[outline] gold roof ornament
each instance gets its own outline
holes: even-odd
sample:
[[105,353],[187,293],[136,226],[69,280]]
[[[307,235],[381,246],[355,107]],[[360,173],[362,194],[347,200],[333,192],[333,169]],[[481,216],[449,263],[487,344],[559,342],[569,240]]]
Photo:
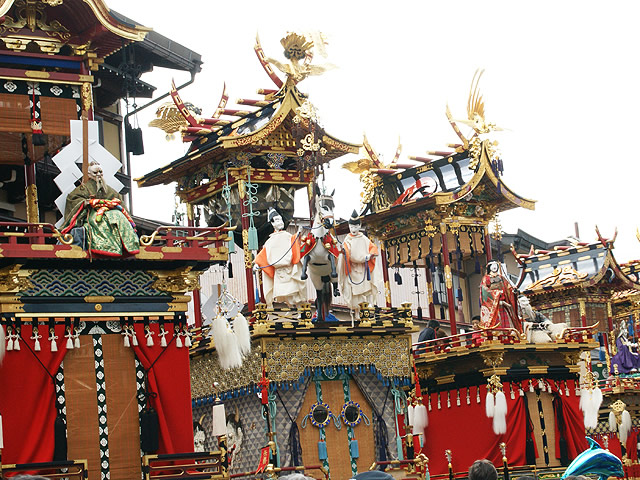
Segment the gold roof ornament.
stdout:
[[[179,131],[181,127],[187,127],[188,123],[184,116],[173,102],[165,102],[156,111],[156,118],[149,123],[149,126],[159,128],[165,132],[167,141],[174,140],[174,135],[173,134]],[[189,103],[185,103],[185,107],[189,110],[194,117],[200,113],[200,109]]]
[[325,57],[324,47],[327,43],[323,35],[319,32],[306,35],[301,35],[290,31],[285,37],[281,39],[281,43],[284,48],[283,54],[289,62],[288,64],[283,63],[275,59],[269,57],[264,60],[269,63],[285,74],[295,83],[297,83],[312,75],[320,75],[326,71],[335,68],[333,64],[313,65],[312,62],[315,51]]
[[[471,83],[467,105],[467,119],[454,119],[447,103],[446,110],[446,115],[451,125],[455,132],[462,141],[462,145],[455,150],[459,152],[469,151],[472,159],[468,168],[476,169],[481,153],[483,140],[479,137],[494,131],[500,131],[504,130],[493,123],[487,122],[485,118],[485,106],[483,97],[480,92],[479,87],[479,83],[485,69],[477,69],[474,75]],[[488,152],[492,160],[498,158],[497,141],[490,141],[486,143]],[[471,138],[466,138],[457,125],[459,122],[472,128],[473,132]]]

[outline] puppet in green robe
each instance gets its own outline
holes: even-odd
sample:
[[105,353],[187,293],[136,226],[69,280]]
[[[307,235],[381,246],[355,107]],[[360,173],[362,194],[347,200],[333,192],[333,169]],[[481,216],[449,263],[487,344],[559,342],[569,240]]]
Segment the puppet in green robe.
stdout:
[[122,205],[122,198],[118,192],[104,183],[102,167],[96,162],[92,162],[88,168],[89,179],[67,195],[65,210],[65,222],[62,233],[67,233],[77,227],[84,227],[86,242],[86,248],[93,253],[108,256],[120,256],[128,254],[135,254],[139,252],[139,239],[135,230],[135,225],[131,218]]

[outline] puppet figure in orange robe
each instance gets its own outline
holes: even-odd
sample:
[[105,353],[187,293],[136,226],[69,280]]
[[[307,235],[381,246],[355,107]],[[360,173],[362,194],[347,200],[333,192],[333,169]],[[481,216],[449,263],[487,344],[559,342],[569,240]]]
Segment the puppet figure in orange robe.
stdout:
[[255,260],[254,268],[263,272],[262,279],[264,296],[268,307],[272,308],[274,302],[282,302],[292,306],[308,301],[307,294],[306,282],[301,279],[300,248],[297,235],[292,235],[284,229],[284,223],[280,214],[273,208],[268,209],[267,218],[274,228],[274,232],[268,238]]
[[378,254],[378,248],[370,239],[361,232],[361,222],[355,209],[349,221],[349,233],[343,241],[344,255],[340,255],[338,266],[340,285],[343,297],[348,307],[359,316],[359,303],[366,302],[375,307],[377,301],[377,296],[379,289],[383,289],[383,283],[381,268],[376,266],[376,258]]

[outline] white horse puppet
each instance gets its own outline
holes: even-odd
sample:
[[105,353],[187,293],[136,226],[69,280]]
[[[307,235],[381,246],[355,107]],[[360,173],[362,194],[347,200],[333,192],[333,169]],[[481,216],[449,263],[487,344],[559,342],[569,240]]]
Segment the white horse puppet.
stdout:
[[334,217],[333,213],[334,207],[333,195],[335,190],[330,194],[322,193],[316,184],[315,211],[314,220],[310,231],[301,238],[301,247],[302,267],[301,280],[308,279],[307,269],[309,269],[310,276],[317,293],[316,301],[317,317],[319,321],[326,321],[331,303],[332,296],[339,296],[337,267],[337,259],[341,252],[337,239],[330,231],[334,225]]

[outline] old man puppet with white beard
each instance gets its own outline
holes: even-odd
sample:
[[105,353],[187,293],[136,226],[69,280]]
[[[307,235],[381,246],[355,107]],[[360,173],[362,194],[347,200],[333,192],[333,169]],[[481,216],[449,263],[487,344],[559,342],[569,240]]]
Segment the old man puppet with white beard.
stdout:
[[135,254],[139,252],[139,240],[135,230],[135,224],[122,205],[122,198],[118,192],[104,182],[102,166],[96,162],[91,162],[88,169],[88,179],[68,194],[65,207],[65,222],[62,233],[75,233],[72,229],[81,228],[84,234],[83,246],[93,253],[108,256],[121,256],[127,254]]
[[343,297],[348,307],[359,316],[359,303],[366,302],[372,305],[376,304],[378,290],[382,288],[383,282],[381,268],[375,264],[378,253],[378,248],[370,239],[361,232],[361,222],[355,209],[349,221],[349,233],[343,241],[344,254],[340,256],[338,264],[339,282]]
[[255,269],[262,270],[263,291],[268,308],[273,308],[273,302],[284,302],[290,306],[294,306],[308,301],[307,294],[306,282],[301,279],[300,248],[297,235],[292,235],[284,229],[284,223],[281,215],[274,208],[268,208],[267,219],[273,227],[274,231],[267,240],[255,260]]

